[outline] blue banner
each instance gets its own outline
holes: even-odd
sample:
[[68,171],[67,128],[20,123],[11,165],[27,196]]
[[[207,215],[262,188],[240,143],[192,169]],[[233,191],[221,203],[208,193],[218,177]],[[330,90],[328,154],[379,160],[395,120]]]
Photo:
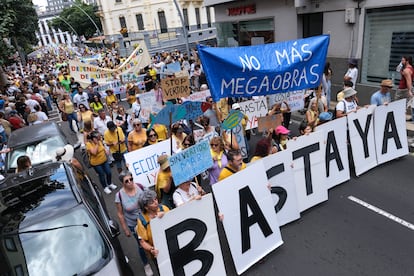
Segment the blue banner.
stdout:
[[198,52],[205,72],[212,97],[215,102],[221,98],[228,97],[247,97],[267,95],[317,87],[321,82],[330,38],[327,34],[303,39],[260,45],[229,48],[221,48],[202,46],[198,45]]
[[181,184],[186,181],[190,180],[199,174],[205,171],[209,168],[213,166],[213,160],[211,155],[209,141],[205,140],[194,145],[185,150],[184,150],[169,157],[169,162],[173,179],[176,186]]

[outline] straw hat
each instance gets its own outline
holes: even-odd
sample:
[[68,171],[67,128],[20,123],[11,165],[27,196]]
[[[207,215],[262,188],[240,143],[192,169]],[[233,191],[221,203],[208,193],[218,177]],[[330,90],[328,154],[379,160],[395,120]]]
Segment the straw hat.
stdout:
[[356,92],[353,88],[349,87],[343,90],[344,94],[344,98],[347,98],[352,96],[356,94],[357,94],[357,90]]
[[388,79],[384,79],[386,80],[382,80],[380,86],[388,87],[389,88],[393,88],[393,84],[392,80]]

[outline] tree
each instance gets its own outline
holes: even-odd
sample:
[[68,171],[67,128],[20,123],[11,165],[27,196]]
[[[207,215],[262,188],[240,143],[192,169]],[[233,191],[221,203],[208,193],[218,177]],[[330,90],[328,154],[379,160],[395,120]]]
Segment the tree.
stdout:
[[74,5],[66,8],[61,12],[59,16],[53,19],[49,24],[52,28],[59,29],[63,31],[67,31],[73,33],[72,27],[78,35],[83,35],[87,38],[93,37],[97,31],[95,27],[89,18],[85,15],[84,11],[91,17],[100,30],[101,29],[101,23],[99,17],[95,15],[94,10],[94,6],[85,4],[79,0],[77,0]]
[[36,45],[38,41],[36,35],[36,31],[38,31],[38,18],[35,9],[31,0],[2,0],[0,7],[0,51],[0,65],[10,63],[8,62],[13,62],[10,58],[17,49],[23,58],[24,52],[30,52],[35,44]]

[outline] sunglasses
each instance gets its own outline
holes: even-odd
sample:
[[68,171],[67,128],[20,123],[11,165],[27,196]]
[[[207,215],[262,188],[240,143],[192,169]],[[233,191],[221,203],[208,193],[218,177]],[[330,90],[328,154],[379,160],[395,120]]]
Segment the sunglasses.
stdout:
[[192,145],[189,143],[184,143],[183,145],[187,147]]
[[217,144],[209,144],[214,147],[219,145]]
[[141,126],[141,124],[134,124],[134,127],[139,126]]
[[150,134],[149,137],[156,137],[158,135],[154,134]]
[[133,182],[133,178],[131,177],[124,180],[125,183],[132,182]]

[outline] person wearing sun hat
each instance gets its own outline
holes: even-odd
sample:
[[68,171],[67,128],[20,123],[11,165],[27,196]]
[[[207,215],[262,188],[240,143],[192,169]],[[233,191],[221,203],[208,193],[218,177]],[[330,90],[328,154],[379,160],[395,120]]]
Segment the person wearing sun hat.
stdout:
[[380,90],[379,90],[372,94],[370,102],[371,105],[375,105],[377,106],[382,105],[386,105],[391,102],[391,94],[390,92],[393,87],[393,85],[392,80],[388,79],[384,79],[386,80],[382,80],[380,86]]
[[348,113],[353,112],[359,109],[358,105],[355,99],[355,95],[357,94],[357,91],[350,87],[347,88],[343,90],[344,94],[344,99],[336,104],[336,118],[339,118],[347,115]]
[[165,154],[158,157],[157,162],[159,164],[160,168],[156,178],[155,189],[158,198],[161,204],[168,206],[170,209],[174,208],[173,198],[173,194],[175,190],[175,187],[168,159],[168,155]]

